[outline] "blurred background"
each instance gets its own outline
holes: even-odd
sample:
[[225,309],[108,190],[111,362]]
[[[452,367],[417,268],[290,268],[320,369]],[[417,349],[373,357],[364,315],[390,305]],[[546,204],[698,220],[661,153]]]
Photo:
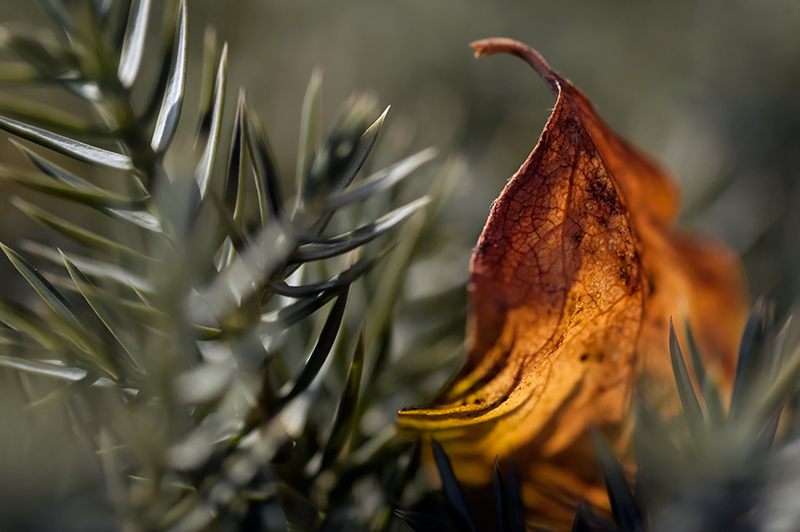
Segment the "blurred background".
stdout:
[[753,296],[764,295],[778,303],[778,315],[787,314],[800,289],[800,97],[800,3],[796,0],[570,0],[555,2],[533,1],[408,0],[288,1],[241,0],[224,2],[191,1],[193,52],[199,52],[203,26],[216,26],[219,39],[230,42],[232,90],[239,84],[248,90],[251,103],[262,113],[284,176],[293,176],[298,135],[299,111],[305,87],[314,68],[323,69],[323,117],[331,118],[341,102],[353,93],[374,92],[382,106],[392,105],[383,142],[397,142],[410,152],[432,144],[440,149],[440,159],[456,153],[465,156],[468,170],[459,179],[443,223],[454,227],[447,280],[466,279],[470,246],[474,245],[491,203],[533,147],[554,103],[544,84],[518,58],[496,56],[475,61],[467,43],[482,38],[505,35],[537,48],[556,70],[586,93],[610,125],[668,165],[680,180],[685,199],[681,224],[713,231],[743,256]]
[[[392,105],[371,166],[376,170],[429,145],[439,148],[439,163],[455,158],[463,161],[451,195],[405,282],[406,301],[424,301],[426,296],[452,292],[452,347],[457,355],[462,339],[469,257],[494,199],[535,145],[555,100],[529,67],[508,55],[475,60],[467,43],[494,35],[514,38],[537,48],[554,68],[583,91],[613,128],[673,169],[685,196],[681,225],[715,233],[742,256],[753,297],[763,295],[776,303],[779,321],[797,307],[800,280],[800,0],[495,0],[491,2],[472,0],[189,0],[189,78],[184,115],[176,142],[190,148],[198,103],[204,31],[214,26],[218,40],[229,44],[229,76],[225,131],[229,130],[239,87],[247,89],[249,103],[263,119],[288,196],[293,190],[302,97],[314,69],[323,71],[323,132],[331,123],[339,106],[353,94],[373,94],[381,108]],[[14,485],[19,492],[36,492],[61,467],[64,479],[72,476],[75,461],[62,459],[53,449],[67,430],[56,413],[35,432],[51,436],[42,439],[8,430],[0,434],[0,448],[18,447],[27,460],[43,460],[40,479],[19,465],[25,485]],[[18,191],[4,182],[0,191],[0,241],[14,245],[27,230],[46,235],[7,202]],[[0,0],[0,24],[51,25],[35,1]],[[6,260],[0,263],[4,294],[31,292]],[[399,394],[384,412],[366,414],[363,423],[379,425],[414,400]],[[458,360],[454,354],[448,367],[420,386],[430,397]],[[21,164],[19,152],[6,141],[0,142],[0,163]],[[428,188],[436,168],[412,178],[412,196]],[[17,419],[21,405],[9,400],[0,401],[0,419]],[[99,530],[114,517],[110,508],[103,522],[75,522],[75,530]],[[152,55],[157,55],[161,23],[156,19],[150,25]],[[11,392],[16,380],[0,372],[0,385]],[[22,495],[0,503],[0,514],[24,499]],[[144,87],[157,65],[143,65]],[[46,93],[57,104],[68,106],[75,101]],[[73,503],[62,512],[80,512],[81,502]],[[83,505],[96,507],[95,495],[87,495]],[[162,1],[154,0],[153,13],[160,13]],[[417,327],[411,317],[398,326]],[[3,472],[20,464],[1,464]]]
[[[298,142],[300,109],[305,88],[315,67],[323,71],[323,130],[327,129],[340,104],[353,94],[375,94],[380,107],[392,106],[381,143],[384,157],[376,166],[430,145],[438,147],[441,161],[458,154],[468,163],[440,222],[452,235],[437,261],[440,266],[417,278],[458,285],[466,280],[469,255],[493,200],[533,147],[554,103],[544,84],[519,60],[501,55],[476,61],[467,43],[482,38],[505,35],[537,48],[556,70],[586,93],[609,124],[669,166],[680,181],[685,200],[681,224],[714,232],[742,255],[753,295],[764,295],[777,303],[779,316],[788,314],[800,287],[800,211],[800,160],[800,3],[796,0],[563,0],[558,2],[442,0],[345,0],[334,2],[303,0],[190,0],[190,33],[189,112],[199,94],[200,62],[204,29],[213,25],[219,41],[230,46],[228,117],[231,121],[237,88],[246,88],[250,104],[262,114],[287,190],[291,190]],[[1,0],[0,19],[3,23],[48,24],[36,1]],[[23,224],[4,204],[1,216]],[[161,25],[155,20],[150,29],[156,38]],[[187,134],[195,124],[184,123]],[[8,145],[0,153],[12,153]]]

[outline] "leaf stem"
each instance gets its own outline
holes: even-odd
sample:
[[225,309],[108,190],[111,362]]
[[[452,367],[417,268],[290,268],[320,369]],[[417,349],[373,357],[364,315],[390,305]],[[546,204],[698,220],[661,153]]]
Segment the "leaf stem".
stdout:
[[508,53],[516,56],[522,59],[528,63],[546,83],[555,97],[558,97],[560,90],[560,86],[563,80],[550,66],[546,61],[537,51],[518,41],[506,38],[490,38],[473,42],[469,46],[475,50],[475,57],[481,57],[498,53]]

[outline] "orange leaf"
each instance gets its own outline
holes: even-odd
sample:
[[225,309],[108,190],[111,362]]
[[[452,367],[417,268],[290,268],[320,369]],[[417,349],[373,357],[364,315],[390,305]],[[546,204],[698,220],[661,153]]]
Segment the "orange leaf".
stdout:
[[648,398],[667,412],[678,407],[667,345],[669,316],[688,321],[711,371],[723,379],[723,388],[731,382],[738,338],[746,316],[747,298],[741,266],[732,252],[711,237],[677,233],[672,227],[681,204],[674,182],[662,168],[618,136],[599,118],[587,97],[553,71],[535,50],[510,39],[490,39],[472,43],[478,57],[506,51],[530,63],[558,99],[537,146],[495,202],[472,257],[466,363],[454,380],[431,405],[403,410],[398,418],[401,432],[435,438],[444,446],[462,483],[488,484],[495,456],[515,455],[522,477],[525,503],[533,517],[560,526],[568,526],[580,497],[602,510],[609,506],[587,431],[592,424],[623,453],[628,447],[627,413],[632,391],[637,383]]

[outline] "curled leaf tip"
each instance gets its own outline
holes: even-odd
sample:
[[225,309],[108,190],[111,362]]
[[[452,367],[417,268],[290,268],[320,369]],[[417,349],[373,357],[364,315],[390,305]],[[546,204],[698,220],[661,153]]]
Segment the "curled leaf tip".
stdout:
[[558,96],[562,79],[550,66],[542,56],[537,51],[525,44],[515,40],[507,38],[489,38],[470,43],[470,47],[476,50],[474,54],[476,58],[495,54],[496,53],[506,53],[517,56],[527,62],[547,84],[554,96]]

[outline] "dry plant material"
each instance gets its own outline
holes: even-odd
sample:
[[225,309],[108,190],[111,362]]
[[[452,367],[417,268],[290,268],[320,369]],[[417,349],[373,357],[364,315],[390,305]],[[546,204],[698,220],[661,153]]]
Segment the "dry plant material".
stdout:
[[681,204],[674,182],[663,169],[614,133],[597,114],[589,100],[570,83],[556,74],[536,51],[514,40],[495,38],[472,43],[478,57],[506,51],[523,59],[541,76],[558,100],[535,149],[505,188],[492,209],[472,257],[466,363],[455,379],[430,405],[403,410],[398,421],[402,432],[437,439],[448,453],[461,482],[478,485],[490,482],[494,456],[506,457],[513,451],[520,469],[525,503],[532,518],[555,525],[568,526],[580,497],[602,510],[609,506],[588,434],[588,425],[593,425],[624,455],[628,445],[626,421],[631,395],[637,385],[653,403],[667,412],[678,405],[667,346],[669,317],[689,322],[707,364],[725,384],[732,381],[737,344],[747,311],[747,294],[740,264],[729,248],[707,236],[680,233],[672,228]]

